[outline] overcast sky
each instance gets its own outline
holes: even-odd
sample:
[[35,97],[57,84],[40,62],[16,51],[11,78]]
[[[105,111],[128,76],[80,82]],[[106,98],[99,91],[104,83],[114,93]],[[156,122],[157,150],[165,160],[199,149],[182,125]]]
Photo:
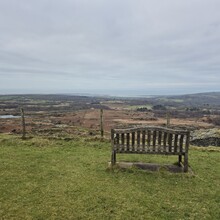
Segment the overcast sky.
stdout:
[[214,0],[72,0],[0,0],[0,93],[85,93],[119,95],[140,95],[177,94],[216,91],[220,91],[220,0]]

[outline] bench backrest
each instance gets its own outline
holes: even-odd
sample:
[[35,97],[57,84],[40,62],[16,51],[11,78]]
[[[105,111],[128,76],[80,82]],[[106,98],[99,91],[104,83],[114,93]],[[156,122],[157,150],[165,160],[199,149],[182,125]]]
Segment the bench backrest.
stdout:
[[116,152],[121,153],[161,153],[167,154],[166,153],[178,154],[182,152],[188,152],[190,132],[185,130],[176,130],[167,128],[159,127],[155,127],[149,126],[147,127],[142,127],[123,129],[112,129],[111,132],[112,149]]

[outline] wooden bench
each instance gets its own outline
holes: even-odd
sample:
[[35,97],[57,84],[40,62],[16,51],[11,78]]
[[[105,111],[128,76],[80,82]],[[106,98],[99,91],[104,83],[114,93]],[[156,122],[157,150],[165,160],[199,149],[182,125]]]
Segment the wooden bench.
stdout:
[[190,132],[185,130],[177,130],[161,127],[155,127],[150,126],[146,127],[140,127],[124,129],[112,129],[111,132],[112,154],[111,159],[111,164],[112,166],[116,164],[116,153],[123,154],[150,154],[173,155],[178,155],[178,163],[180,167],[182,164],[182,156],[184,156],[184,162],[183,164],[184,168],[184,172],[188,172],[188,152],[189,146]]

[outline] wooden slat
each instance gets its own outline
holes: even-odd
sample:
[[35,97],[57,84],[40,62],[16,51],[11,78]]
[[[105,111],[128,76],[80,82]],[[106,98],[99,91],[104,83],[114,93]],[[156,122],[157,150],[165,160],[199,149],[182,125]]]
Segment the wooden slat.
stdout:
[[166,146],[167,146],[167,134],[168,133],[164,132],[163,139],[163,145]]
[[137,131],[137,151],[140,151],[140,131]]
[[179,149],[181,153],[183,149],[183,143],[184,135],[181,135],[180,138],[180,144],[179,145],[180,149]]
[[119,150],[119,143],[120,145],[119,140],[119,134],[116,134],[116,149]]
[[170,133],[169,132],[168,138],[169,152],[172,152],[172,143],[173,135]]
[[161,146],[162,132],[160,130],[158,133],[158,149],[159,153],[161,150]]
[[167,132],[174,134],[182,134],[187,135],[188,131],[184,130],[179,130],[162,127],[156,126],[143,126],[141,127],[132,128],[122,129],[113,129],[114,133],[129,133],[136,132],[138,130],[142,131],[145,130],[149,130],[153,131],[154,130],[158,131]]
[[135,132],[132,132],[132,151],[136,150],[135,149]]
[[146,137],[145,139],[146,132],[144,129],[142,132],[142,151],[145,151],[145,147]]
[[147,151],[149,151],[151,143],[151,132],[149,129],[147,132]]
[[177,152],[177,148],[178,140],[178,134],[175,134],[174,145],[174,152]]
[[153,132],[153,151],[155,151],[156,142],[157,134],[156,130],[154,131]]
[[131,150],[130,149],[130,133],[127,133],[126,138],[127,136],[126,146],[127,144],[127,151]]
[[125,136],[123,132],[121,135],[121,141],[122,149],[120,150],[124,151],[125,149],[125,145],[124,147],[125,140],[124,142]]
[[158,146],[161,146],[162,132],[160,130],[158,133]]
[[164,132],[163,139],[163,148],[164,146],[163,152],[166,152],[167,140],[167,132]]

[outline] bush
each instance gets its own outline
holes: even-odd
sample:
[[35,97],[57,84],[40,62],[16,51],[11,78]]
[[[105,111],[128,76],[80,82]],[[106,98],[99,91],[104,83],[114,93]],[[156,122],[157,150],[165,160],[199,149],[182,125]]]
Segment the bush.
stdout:
[[216,125],[220,126],[220,116],[213,118],[212,121],[213,124]]
[[140,107],[136,109],[138,110],[137,111],[141,112],[145,112],[149,110],[148,109],[147,107]]
[[153,108],[153,110],[166,110],[166,107],[162,105],[154,105]]

